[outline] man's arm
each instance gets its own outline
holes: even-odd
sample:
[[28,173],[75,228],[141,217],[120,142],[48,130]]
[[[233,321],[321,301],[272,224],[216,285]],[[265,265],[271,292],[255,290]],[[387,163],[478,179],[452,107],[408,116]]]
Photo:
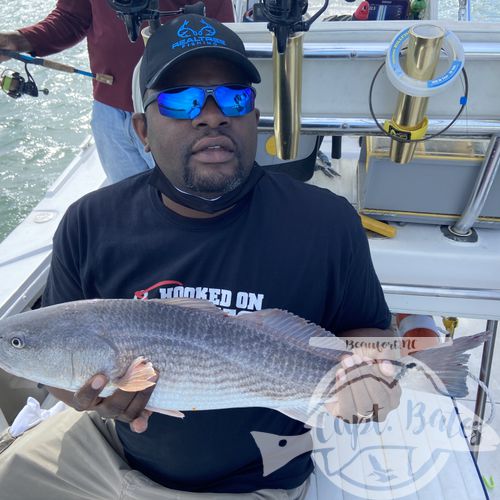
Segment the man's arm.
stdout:
[[[33,49],[29,41],[18,31],[0,33],[0,49],[12,50],[22,52],[31,52]],[[4,62],[10,58],[5,56],[0,56],[0,62]]]
[[384,330],[390,327],[391,315],[384,297],[383,291],[373,265],[367,236],[357,213],[349,206],[349,212],[343,215],[347,218],[346,223],[351,226],[349,246],[349,259],[342,289],[342,295],[337,317],[332,331],[339,335],[348,330],[363,328],[376,328]]
[[[18,32],[4,33],[4,40],[14,45],[13,50],[34,52],[38,57],[56,53],[75,45],[86,37],[86,35],[92,24],[92,10],[90,0],[58,0],[56,7],[45,19],[33,25],[19,29]],[[7,48],[2,45],[2,38],[0,38],[0,47]]]

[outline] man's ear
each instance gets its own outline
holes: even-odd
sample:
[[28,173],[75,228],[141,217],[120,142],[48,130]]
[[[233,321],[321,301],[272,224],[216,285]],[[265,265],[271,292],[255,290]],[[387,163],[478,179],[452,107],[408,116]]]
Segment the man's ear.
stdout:
[[255,113],[257,125],[258,125],[260,117],[260,110],[257,108],[255,108]]
[[147,124],[146,115],[143,113],[134,113],[132,116],[132,122],[135,130],[143,145],[144,143],[145,151],[149,152],[150,150],[147,135]]

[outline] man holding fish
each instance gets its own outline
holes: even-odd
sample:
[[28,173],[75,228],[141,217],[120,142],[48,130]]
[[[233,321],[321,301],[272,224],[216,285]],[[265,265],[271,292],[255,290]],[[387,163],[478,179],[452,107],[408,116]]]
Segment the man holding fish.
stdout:
[[[255,164],[259,112],[255,107],[255,90],[251,84],[260,82],[259,72],[247,57],[238,35],[213,19],[186,14],[159,29],[148,42],[141,67],[140,84],[146,113],[133,115],[135,129],[157,164],[154,169],[87,195],[70,207],[56,234],[50,274],[42,305],[47,306],[86,299],[137,299],[115,304],[119,311],[101,318],[98,304],[89,323],[75,313],[79,304],[58,306],[59,330],[78,331],[82,352],[98,328],[106,330],[107,342],[87,357],[99,357],[102,348],[121,356],[118,338],[137,320],[133,313],[145,298],[152,307],[179,308],[187,316],[177,326],[186,333],[170,349],[181,349],[178,365],[159,366],[151,352],[151,363],[139,357],[121,378],[113,381],[108,373],[95,373],[75,392],[50,388],[57,397],[84,414],[69,410],[31,429],[0,455],[0,490],[3,498],[100,499],[196,499],[200,498],[277,499],[304,499],[313,465],[310,453],[302,454],[274,473],[263,477],[262,458],[250,432],[256,431],[289,436],[306,433],[305,419],[297,407],[252,406],[234,400],[235,386],[244,383],[233,357],[253,360],[256,372],[245,377],[262,393],[286,391],[314,368],[310,363],[298,368],[301,359],[328,360],[328,349],[308,347],[304,340],[317,335],[336,339],[321,328],[340,336],[354,329],[387,337],[391,317],[371,261],[367,240],[356,212],[346,200],[327,191],[300,183],[282,174],[270,174]],[[326,402],[329,412],[349,422],[383,419],[398,404],[400,392],[390,362],[374,363],[369,350],[337,358],[337,386],[352,382]],[[206,385],[189,407],[157,408],[154,387],[182,377]],[[280,374],[258,372],[264,365],[251,352],[259,346],[261,329],[273,337],[273,350],[263,350],[267,369]],[[147,339],[152,328],[162,329],[167,316],[149,312],[138,327]],[[221,394],[221,404],[212,409],[199,403],[212,389]],[[205,373],[203,365],[210,362],[209,345],[214,358],[221,352],[228,361]],[[67,343],[74,378],[79,365],[78,344]],[[304,351],[303,359],[277,355],[280,348],[293,350],[296,344]],[[24,336],[10,339],[17,350],[24,348]],[[119,388],[110,395],[102,390],[111,381]],[[360,365],[358,381],[352,381],[353,366]],[[189,321],[203,317],[204,330]],[[372,355],[382,359],[391,355],[383,350]],[[219,308],[196,299],[212,298]],[[189,383],[178,391],[197,391]],[[146,409],[150,396],[155,410]],[[292,384],[279,383],[288,375]]]

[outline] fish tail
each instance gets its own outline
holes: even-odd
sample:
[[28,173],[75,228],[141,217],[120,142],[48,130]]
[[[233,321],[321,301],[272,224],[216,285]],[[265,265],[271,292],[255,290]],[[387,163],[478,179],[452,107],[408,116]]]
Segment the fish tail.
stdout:
[[415,353],[405,358],[406,369],[416,368],[417,364],[411,361],[412,357],[425,365],[425,368],[418,367],[432,383],[437,392],[455,398],[460,398],[464,397],[468,394],[468,390],[466,381],[469,373],[467,365],[470,355],[465,352],[479,346],[491,338],[491,331],[486,331],[473,335],[454,339],[452,343],[442,345],[435,348],[423,350]]

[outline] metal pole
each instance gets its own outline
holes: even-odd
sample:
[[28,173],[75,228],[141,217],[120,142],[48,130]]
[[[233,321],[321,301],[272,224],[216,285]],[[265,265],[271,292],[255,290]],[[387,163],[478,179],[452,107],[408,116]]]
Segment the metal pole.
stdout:
[[467,0],[459,0],[458,20],[459,21],[466,21],[467,19],[466,13],[467,11]]
[[273,33],[273,84],[274,106],[274,129],[277,153],[277,157],[284,160],[292,160],[297,157],[301,123],[302,79],[303,45],[304,33],[296,33],[286,39],[286,49],[284,53],[278,52],[278,39]]
[[[305,134],[320,135],[382,135],[382,133],[378,128],[371,117],[367,113],[367,116],[353,117],[354,118],[340,117],[302,116],[301,121],[301,133]],[[500,121],[496,120],[462,120],[458,119],[441,137],[452,137],[467,139],[475,138],[490,139],[492,135],[500,135]],[[274,129],[274,117],[271,113],[270,115],[262,114],[259,121],[259,130],[266,131],[272,132]],[[429,119],[428,134],[439,132],[449,123],[449,119]],[[386,118],[386,116],[381,116],[380,119]]]
[[459,236],[468,236],[475,221],[480,214],[499,168],[500,162],[500,136],[493,136],[491,140],[473,190],[467,205],[459,220],[454,225],[449,228],[450,232]]
[[[476,399],[475,412],[476,416],[473,423],[470,443],[474,448],[472,452],[475,459],[477,460],[479,452],[479,447],[481,440],[482,421],[484,417],[486,401],[486,394],[482,388],[478,386],[478,390]],[[487,330],[492,331],[492,338],[484,344],[479,378],[487,387],[489,384],[496,337],[498,322],[489,320],[487,323]]]

